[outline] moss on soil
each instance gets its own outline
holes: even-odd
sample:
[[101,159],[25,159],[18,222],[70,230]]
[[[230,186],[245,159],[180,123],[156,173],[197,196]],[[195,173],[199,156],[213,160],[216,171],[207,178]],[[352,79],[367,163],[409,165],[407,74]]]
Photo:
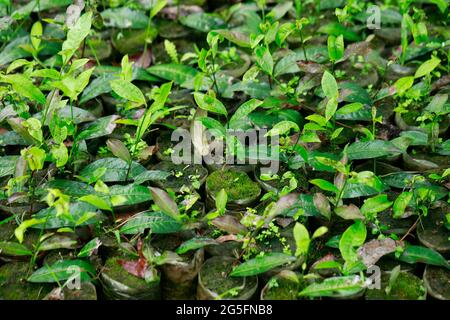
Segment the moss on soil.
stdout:
[[221,294],[229,290],[237,287],[241,287],[245,284],[244,290],[252,288],[256,285],[256,277],[232,277],[228,276],[232,270],[234,266],[232,262],[235,259],[231,258],[223,259],[223,257],[214,257],[207,260],[202,267],[200,273],[201,281],[204,287],[217,294]]
[[0,267],[0,300],[41,300],[50,292],[51,286],[42,284],[30,283],[25,280],[28,273],[29,264],[24,262],[18,263],[8,263]]
[[400,272],[397,279],[394,282],[389,293],[386,293],[386,288],[389,282],[389,275],[385,273],[382,276],[381,289],[374,289],[366,291],[366,299],[369,300],[421,300],[425,298],[426,291],[422,280],[416,276],[410,273],[406,272]]
[[264,300],[296,300],[300,288],[305,287],[305,283],[297,278],[297,281],[289,277],[282,276],[276,275],[269,281],[276,281],[276,285],[267,288],[264,293]]
[[136,290],[145,290],[150,288],[152,284],[149,284],[143,279],[137,277],[127,272],[117,261],[123,258],[119,257],[114,257],[107,260],[104,267],[103,272],[105,274],[112,279],[127,286]]
[[213,195],[217,194],[221,189],[225,189],[229,200],[233,201],[240,200],[248,199],[256,197],[260,194],[261,190],[259,185],[250,179],[246,173],[238,171],[232,170],[223,170],[219,171],[216,171],[209,175],[206,181],[207,188],[209,192]]
[[81,289],[79,290],[68,289],[66,286],[63,291],[64,293],[64,300],[97,300],[97,294],[95,286],[91,283],[86,282],[81,284]]

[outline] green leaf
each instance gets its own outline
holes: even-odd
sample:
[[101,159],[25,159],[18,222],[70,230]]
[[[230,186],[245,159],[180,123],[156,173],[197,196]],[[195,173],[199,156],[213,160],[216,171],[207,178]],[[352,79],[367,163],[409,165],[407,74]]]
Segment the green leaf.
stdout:
[[272,269],[292,262],[296,260],[296,258],[292,256],[282,253],[267,253],[262,256],[258,256],[243,263],[234,268],[230,275],[230,276],[235,277],[241,277],[257,275],[268,271]]
[[[118,158],[104,158],[96,161],[86,166],[80,173],[81,176],[89,179],[94,173],[97,169],[102,168],[106,168],[107,170],[105,174],[101,177],[102,181],[107,182],[114,182],[125,181],[125,180],[129,166],[128,163]],[[132,162],[131,168],[129,174],[129,179],[132,179],[142,173],[146,171],[145,167],[136,162]]]
[[96,274],[95,268],[88,262],[81,260],[59,260],[51,265],[45,265],[41,268],[35,271],[28,279],[29,282],[38,283],[53,283],[61,281],[67,280],[73,277],[80,277],[80,281],[90,281]]
[[136,234],[144,232],[147,229],[151,229],[151,232],[155,234],[161,234],[172,233],[176,232],[180,230],[182,226],[178,221],[165,214],[161,212],[144,212],[135,217],[131,218],[127,222],[120,230],[121,233],[126,234]]
[[321,82],[321,86],[324,93],[327,98],[331,99],[337,99],[339,95],[337,82],[336,81],[333,75],[327,71],[325,71],[322,77]]
[[136,103],[136,107],[140,106],[146,103],[145,97],[139,88],[130,82],[125,80],[117,79],[110,82],[111,87],[114,92],[122,98],[132,102]]
[[292,1],[286,1],[288,2],[284,2],[276,4],[268,14],[267,12],[266,18],[272,21],[276,21],[282,18],[286,15],[287,12],[291,9],[293,5]]
[[86,202],[92,205],[101,210],[113,211],[112,210],[112,208],[109,202],[99,196],[94,194],[90,194],[90,195],[83,196],[78,199],[80,201]]
[[44,169],[43,168],[46,157],[46,151],[37,147],[32,147],[29,149],[22,149],[21,151],[21,155],[27,162],[29,167],[32,171]]
[[68,31],[67,35],[67,39],[63,42],[62,46],[62,50],[60,54],[63,58],[63,63],[66,65],[75,52],[80,46],[83,41],[88,35],[90,31],[91,27],[91,22],[93,13],[90,11],[81,16],[73,27]]
[[139,122],[137,130],[135,140],[140,141],[148,129],[158,118],[163,116],[165,114],[160,110],[163,109],[167,99],[171,91],[172,86],[173,82],[169,82],[162,85],[159,89],[158,94],[151,106],[147,109],[144,115]]
[[415,78],[419,78],[431,73],[440,63],[441,61],[440,59],[434,56],[432,56],[431,59],[428,60],[421,64],[417,70],[414,76]]
[[39,251],[47,251],[59,249],[74,249],[78,247],[78,242],[74,234],[69,234],[72,236],[68,236],[60,234],[56,234],[46,239],[40,244],[39,249]]
[[45,104],[46,100],[44,95],[39,88],[36,87],[25,75],[21,74],[12,74],[4,76],[0,75],[0,82],[4,82],[8,83],[12,85],[14,91],[23,96],[33,101],[35,101],[43,105]]
[[441,13],[445,13],[449,5],[449,4],[448,0],[430,0],[430,2],[436,4],[441,12]]
[[334,115],[337,109],[338,105],[337,99],[333,98],[327,101],[325,112],[325,116],[327,121],[329,121]]
[[177,205],[173,199],[163,190],[158,188],[150,187],[151,194],[154,201],[163,212],[176,220],[180,220],[180,213]]
[[211,31],[215,29],[219,29],[225,26],[225,22],[217,15],[203,12],[197,12],[188,15],[180,17],[179,21],[184,25],[190,28],[197,30],[201,32],[207,32]]
[[359,208],[353,204],[349,204],[351,205],[343,205],[335,208],[334,211],[338,216],[344,219],[349,220],[353,220],[360,219],[362,220],[366,218],[361,214],[361,213]]
[[291,129],[292,129],[297,132],[301,131],[300,130],[298,125],[294,122],[287,120],[283,120],[274,125],[272,129],[270,131],[265,134],[265,136],[272,136],[283,135],[289,133]]
[[39,211],[35,216],[36,219],[40,220],[40,223],[33,224],[32,228],[43,229],[58,229],[64,227],[74,228],[75,227],[89,225],[104,220],[105,216],[99,212],[95,206],[85,202],[72,202],[69,206],[69,213],[58,215],[57,211],[53,206]]
[[91,256],[94,252],[96,250],[100,247],[102,243],[100,239],[98,238],[94,238],[85,245],[80,251],[77,256],[77,257],[82,258]]
[[251,46],[249,37],[245,34],[241,32],[234,30],[223,29],[221,30],[216,30],[213,32],[219,34],[227,40],[235,44],[240,47],[246,48],[250,48]]
[[95,79],[85,88],[79,101],[80,105],[103,94],[111,92],[111,87],[110,83],[111,81],[117,77],[114,73],[108,73],[104,72]]
[[321,189],[327,191],[332,192],[336,194],[339,193],[339,189],[333,184],[330,182],[323,179],[313,179],[309,181],[309,182],[317,186]]
[[80,130],[80,132],[76,138],[78,141],[92,139],[104,136],[109,135],[113,132],[117,125],[115,121],[120,117],[116,115],[112,115],[110,116],[102,117],[88,124]]
[[[435,94],[431,102],[429,103],[425,109],[426,110],[437,114],[446,112],[445,109],[445,105],[448,99],[448,94]],[[426,134],[424,133],[422,132],[422,134]]]
[[70,0],[32,0],[26,2],[26,5],[22,6],[12,13],[12,15],[15,19],[21,17],[27,16],[33,12],[42,12],[51,9],[62,7],[67,7],[74,1]]
[[[7,75],[8,74],[15,70],[24,66],[27,66],[31,64],[32,63],[25,59],[18,59],[14,61],[8,66],[8,67],[6,71]],[[34,71],[32,74],[33,77],[34,73]]]
[[332,35],[331,34],[328,38],[328,43],[327,41],[328,48],[328,52],[330,60],[335,62],[339,60],[343,57],[344,53],[344,42],[343,35],[336,36]]
[[364,200],[364,204],[361,208],[361,212],[364,216],[369,217],[373,216],[377,213],[385,210],[389,208],[393,203],[392,201],[389,201],[386,194],[381,194],[374,197]]
[[158,64],[151,67],[145,70],[153,75],[169,81],[174,81],[176,84],[181,85],[189,80],[193,80],[198,73],[198,71],[192,67],[180,64]]
[[359,220],[357,220],[343,233],[339,242],[339,249],[343,258],[344,258],[346,264],[350,265],[358,261],[359,257],[356,251],[356,248],[364,244],[366,237],[367,233],[366,228],[363,222]]
[[179,254],[183,254],[188,252],[194,250],[205,247],[206,246],[213,245],[217,245],[218,243],[213,239],[205,237],[195,237],[193,238],[188,240],[184,242],[176,249],[176,253]]
[[447,260],[439,253],[432,249],[421,246],[409,245],[405,247],[403,252],[399,259],[404,262],[412,264],[419,263],[423,263],[431,265],[446,267],[448,269],[450,269],[450,266]]
[[14,169],[15,171],[16,164],[19,158],[19,156],[2,156],[4,157],[0,157],[0,177],[4,177],[7,176],[14,174]]
[[341,35],[343,36],[345,40],[354,41],[358,41],[360,40],[360,36],[355,32],[351,29],[339,23],[334,22],[320,27],[318,30],[319,33],[325,33],[331,35],[337,36]]
[[347,183],[347,184],[344,189],[342,197],[344,199],[360,197],[370,196],[378,194],[383,191],[384,191],[388,188],[383,184],[379,178],[374,178],[377,180],[376,181],[373,185],[369,185],[361,183]]
[[17,256],[30,256],[32,255],[32,251],[27,248],[26,246],[19,243],[15,242],[0,241],[0,255]]
[[117,157],[129,163],[132,159],[129,151],[123,142],[117,139],[108,139],[106,143],[110,151]]
[[123,29],[146,29],[148,22],[148,17],[144,11],[138,10],[134,10],[127,7],[122,7],[118,8],[110,8],[102,11],[101,14],[105,26],[108,27]]
[[9,42],[3,49],[0,53],[0,66],[3,66],[17,59],[23,58],[31,56],[31,53],[28,52],[21,48],[22,45],[27,44],[30,42],[28,34],[27,36],[19,37]]
[[199,118],[199,119],[206,128],[211,130],[211,134],[212,133],[217,137],[226,137],[226,130],[224,126],[218,121],[212,118],[208,117],[201,117],[203,118]]
[[30,36],[32,45],[35,50],[38,51],[40,47],[41,39],[43,32],[42,22],[38,21],[33,24],[33,25],[30,32]]
[[414,82],[414,77],[410,76],[406,76],[408,77],[403,77],[397,80],[393,85],[396,90],[397,94],[401,96],[409,89],[411,88]]
[[15,230],[14,232],[17,239],[18,239],[19,243],[22,243],[24,239],[24,235],[27,229],[35,225],[45,222],[45,220],[44,219],[40,219],[34,218],[32,219],[26,220],[21,223]]
[[320,237],[326,233],[328,232],[328,228],[324,226],[322,226],[315,230],[315,232],[313,234],[312,239],[315,239]]
[[413,192],[407,191],[405,191],[398,195],[393,205],[393,217],[396,218],[402,218],[404,214],[406,208],[409,204],[411,201],[413,196]]
[[311,240],[308,231],[304,225],[300,223],[296,223],[293,230],[293,233],[296,245],[296,249],[295,256],[299,257],[300,256],[305,255],[308,253],[309,247]]
[[275,41],[280,48],[290,34],[295,31],[296,27],[294,23],[290,22],[286,22],[279,26],[275,39]]
[[57,168],[63,167],[67,162],[69,157],[68,154],[68,150],[64,143],[60,143],[59,145],[53,145],[51,148],[51,155],[55,163]]
[[402,152],[390,142],[382,140],[370,140],[372,141],[360,142],[354,142],[348,147],[347,152],[349,160],[370,159],[385,156],[391,156]]
[[197,92],[193,93],[196,104],[201,108],[201,109],[215,113],[221,114],[227,116],[228,113],[225,107],[222,102],[221,102],[216,98],[212,96],[205,94]]
[[333,277],[325,279],[322,283],[314,283],[310,285],[304,289],[299,293],[300,296],[317,297],[345,297],[354,295],[360,292],[364,289],[364,284],[362,280],[359,276],[344,276],[340,277]]
[[168,1],[169,0],[157,0],[156,3],[157,4],[152,5],[152,7],[150,13],[150,17],[151,19],[155,17],[166,5]]
[[225,211],[228,198],[227,194],[225,190],[226,189],[222,189],[216,194],[215,201],[216,209],[221,213],[219,214],[223,214]]
[[94,188],[87,184],[81,182],[70,180],[57,179],[49,181],[40,187],[41,190],[37,190],[37,193],[43,194],[43,196],[47,194],[47,188],[54,189],[59,189],[62,193],[71,197],[80,197],[91,194],[95,192]]
[[134,178],[134,183],[137,184],[141,184],[147,181],[153,181],[164,180],[169,177],[171,173],[165,171],[157,170],[148,170],[143,172],[135,177]]
[[114,185],[109,188],[109,195],[111,198],[111,202],[114,207],[121,206],[135,205],[146,202],[152,200],[152,196],[150,191],[148,187],[136,184],[130,184],[128,185]]
[[359,102],[354,102],[356,103],[351,103],[346,105],[342,107],[338,110],[336,111],[336,115],[345,115],[353,113],[358,111],[363,108],[363,104]]
[[258,107],[263,104],[263,101],[261,101],[256,99],[252,99],[244,103],[238,108],[230,119],[229,122],[229,127],[233,129],[235,129],[239,128],[240,121],[245,120],[248,115],[252,112]]
[[410,141],[409,145],[415,146],[422,145],[428,145],[428,134],[424,132],[420,131],[403,131],[400,133],[400,137],[405,137],[409,139]]
[[264,46],[260,46],[255,49],[255,51],[256,61],[260,68],[266,73],[271,76],[273,73],[274,62],[269,50],[265,47]]

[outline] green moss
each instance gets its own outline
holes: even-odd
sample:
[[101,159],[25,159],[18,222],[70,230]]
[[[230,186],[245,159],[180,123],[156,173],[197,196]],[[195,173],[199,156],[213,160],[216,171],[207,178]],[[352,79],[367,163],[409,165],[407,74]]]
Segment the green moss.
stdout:
[[97,300],[97,295],[95,286],[91,283],[87,282],[83,282],[82,284],[81,282],[81,289],[79,290],[68,289],[66,286],[63,290],[64,294],[64,300]]
[[216,171],[209,175],[206,181],[206,185],[209,192],[213,195],[217,194],[221,189],[225,189],[229,200],[234,201],[247,199],[256,197],[260,194],[261,190],[258,184],[252,181],[246,173],[238,171],[230,170],[223,170],[221,171]]
[[207,260],[202,267],[200,274],[201,281],[204,287],[220,295],[225,292],[234,288],[241,288],[245,284],[244,290],[253,288],[256,284],[256,277],[249,277],[245,278],[241,277],[228,277],[233,268],[235,259],[230,257],[225,258],[223,257],[214,257]]
[[385,292],[389,282],[389,275],[385,273],[382,276],[381,289],[374,289],[366,291],[366,300],[420,300],[424,299],[426,295],[426,291],[422,280],[414,275],[410,273],[406,272],[401,272],[396,279],[392,285],[389,293]]
[[263,296],[264,300],[296,300],[300,287],[305,287],[305,284],[296,277],[276,275],[270,279],[268,283],[265,288]]
[[127,272],[117,261],[123,258],[119,257],[114,257],[107,260],[104,267],[103,273],[112,279],[127,286],[136,290],[145,290],[150,288],[149,284],[143,279],[137,277]]
[[29,263],[9,263],[0,267],[0,299],[11,300],[39,300],[44,298],[51,290],[51,286],[27,282],[26,279],[27,278]]

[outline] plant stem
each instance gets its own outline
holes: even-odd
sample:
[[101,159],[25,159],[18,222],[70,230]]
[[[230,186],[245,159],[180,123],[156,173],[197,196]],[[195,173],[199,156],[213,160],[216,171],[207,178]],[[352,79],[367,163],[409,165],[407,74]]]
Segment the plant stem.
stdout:
[[148,44],[147,38],[148,38],[150,30],[152,20],[151,16],[151,12],[150,11],[147,24],[145,40],[143,54],[145,54],[147,50]]
[[213,54],[211,58],[212,62],[212,74],[214,86],[217,93],[217,95],[221,96],[220,95],[220,93],[218,87],[216,78],[215,73],[215,58]]
[[307,55],[305,47],[304,42],[303,34],[301,30],[299,30],[300,35],[301,43],[302,50],[305,58],[305,61],[309,62],[308,61]]
[[338,206],[344,191],[347,184],[348,177],[345,174],[344,178],[345,178],[343,187],[340,189],[338,194],[336,198],[335,208],[336,207]]
[[[128,164],[128,167],[125,179],[125,182],[129,181],[128,180],[129,175],[131,168],[132,164],[132,160],[130,160]],[[135,153],[135,150],[134,151]]]

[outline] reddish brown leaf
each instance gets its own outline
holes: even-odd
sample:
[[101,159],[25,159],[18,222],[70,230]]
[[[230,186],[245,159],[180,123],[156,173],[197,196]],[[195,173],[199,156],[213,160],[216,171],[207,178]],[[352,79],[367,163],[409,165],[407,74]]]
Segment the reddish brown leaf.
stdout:
[[218,228],[231,234],[235,234],[244,233],[246,232],[246,228],[239,221],[236,217],[229,215],[225,215],[212,220],[212,222],[211,223]]
[[151,64],[153,60],[153,57],[151,49],[147,49],[146,51],[132,56],[130,57],[130,61],[132,61],[134,62],[134,66],[141,68],[148,68]]
[[121,259],[117,261],[127,272],[137,277],[145,279],[144,278],[149,265],[144,255],[142,250],[143,248],[143,243],[141,239],[139,239],[137,245],[137,249],[139,257],[139,259],[135,261],[129,261]]

